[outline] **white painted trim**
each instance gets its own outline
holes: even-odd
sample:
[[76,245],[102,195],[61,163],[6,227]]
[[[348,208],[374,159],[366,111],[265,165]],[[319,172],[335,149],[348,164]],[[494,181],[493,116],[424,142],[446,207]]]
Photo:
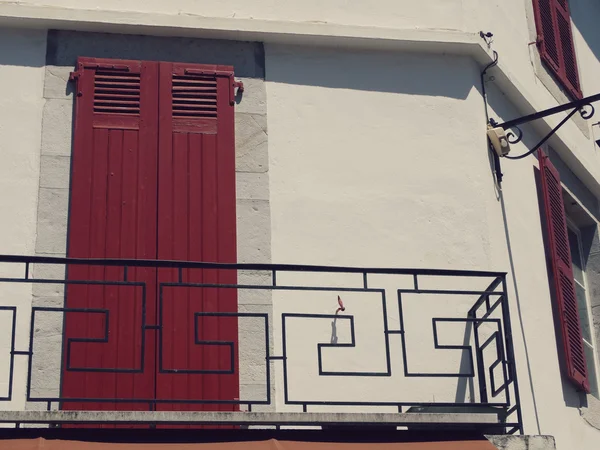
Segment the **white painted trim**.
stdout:
[[468,53],[464,48],[480,46],[478,34],[458,31],[351,26],[328,23],[318,23],[206,17],[182,14],[175,15],[128,11],[90,10],[34,5],[24,5],[8,3],[0,3],[0,25],[49,28],[85,31],[96,31],[141,34],[245,40],[268,42],[321,45],[345,45],[359,47],[384,49],[389,48],[410,48],[420,51],[450,51]]

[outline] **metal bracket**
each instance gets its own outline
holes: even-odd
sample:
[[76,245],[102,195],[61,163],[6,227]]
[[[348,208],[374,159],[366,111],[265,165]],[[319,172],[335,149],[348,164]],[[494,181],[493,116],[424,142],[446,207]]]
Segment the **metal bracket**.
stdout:
[[592,105],[592,103],[600,100],[600,94],[596,94],[581,99],[518,118],[499,124],[491,117],[488,122],[494,127],[499,127],[507,131],[506,136],[510,144],[516,144],[522,140],[523,132],[518,126],[565,111],[571,110],[563,120],[556,126],[539,142],[529,151],[521,155],[515,156],[504,156],[508,159],[520,159],[529,155],[539,148],[559,130],[575,113],[579,112],[584,121],[592,118],[596,110]]

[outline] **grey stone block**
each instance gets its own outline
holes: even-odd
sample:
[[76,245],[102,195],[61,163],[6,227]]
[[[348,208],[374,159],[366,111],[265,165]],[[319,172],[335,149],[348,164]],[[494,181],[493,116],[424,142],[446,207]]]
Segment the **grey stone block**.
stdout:
[[42,125],[42,136],[41,155],[56,155],[71,156],[72,140],[73,104],[71,100],[48,99],[44,105]]
[[264,372],[266,352],[266,342],[265,327],[262,318],[256,318],[240,317],[238,321],[238,331],[240,339],[240,359],[244,359],[246,362],[255,366],[262,367],[262,371]]
[[41,155],[40,180],[40,187],[51,188],[59,188],[68,189],[70,181],[70,168],[71,158],[67,156]]
[[251,114],[237,113],[235,116],[235,124],[236,130],[235,134],[236,146],[236,171],[241,172],[268,172],[268,154],[267,133],[266,124],[263,116]]
[[[240,384],[266,384],[266,364],[267,348],[266,333],[270,333],[272,329],[265,327],[264,318],[245,318],[241,317],[238,322],[239,344]],[[265,313],[268,315],[271,308],[271,305],[239,305],[239,312],[246,313]],[[270,347],[269,353],[273,350]],[[269,339],[270,344],[273,339]],[[269,323],[273,322],[269,319]]]
[[[258,401],[267,401],[267,387],[265,383],[240,383],[240,398],[243,402],[245,400]],[[259,405],[251,407],[253,411],[263,411],[267,409],[255,409]],[[271,405],[260,405],[263,407]]]
[[69,191],[66,189],[50,188],[40,188],[39,195],[37,236],[36,247],[36,253],[58,253],[62,254],[66,253],[67,221],[68,213]]
[[[36,283],[32,283],[33,303],[34,306],[46,306],[42,303],[45,301],[49,301],[56,302],[61,301],[64,297],[64,284]],[[65,267],[60,265],[35,264],[32,269],[32,277],[36,279],[44,279],[65,280]]]
[[61,329],[58,334],[52,335],[45,335],[36,333],[34,340],[32,366],[31,392],[34,397],[50,396],[51,397],[58,397],[60,384],[61,366],[61,359],[63,342]]
[[238,271],[238,284],[245,285],[255,285],[272,286],[272,276],[271,272],[259,271]]
[[238,305],[271,305],[272,301],[272,293],[270,289],[238,289]]
[[[31,274],[33,278],[40,279],[46,279],[65,280],[65,266],[60,264],[33,264],[31,270]],[[63,252],[58,254],[47,255],[49,256],[65,257],[65,254]]]
[[238,261],[241,263],[269,263],[271,258],[270,221],[269,202],[262,200],[242,200],[237,200],[237,217],[238,231],[237,235],[238,255]]
[[265,313],[270,311],[270,307],[266,309],[264,305],[272,305],[272,290],[267,288],[272,287],[272,276],[270,272],[261,272],[255,271],[251,272],[243,271],[238,273],[238,284],[243,285],[265,286],[265,289],[238,289],[238,305],[261,305],[262,309],[258,311],[246,311],[249,312],[258,312]]
[[269,200],[269,182],[268,173],[238,172],[236,175],[236,182],[237,198],[240,199],[263,200]]
[[47,99],[73,99],[73,84],[69,83],[69,78],[70,72],[74,70],[74,67],[60,66],[46,66],[44,84],[44,97]]
[[244,83],[244,91],[236,100],[236,113],[246,113],[259,114],[263,115],[267,114],[266,91],[264,80],[259,78],[239,78],[235,77]]
[[[62,308],[64,305],[64,298],[63,291],[55,295],[47,296],[36,296],[34,293],[33,302],[33,306],[40,307],[53,307]],[[52,314],[48,312],[42,312],[44,313],[38,311],[36,314],[36,322],[46,320],[42,317],[46,314]],[[62,323],[62,313],[53,312],[52,315],[57,317],[60,316],[60,320]],[[59,290],[64,291],[63,288]]]
[[64,284],[55,284],[43,283],[41,284],[33,284],[32,290],[33,294],[33,306],[49,306],[49,305],[62,307],[64,303]]
[[[32,286],[33,301],[32,302],[33,306],[45,306],[44,301],[50,301],[55,302],[64,297],[64,284],[56,282],[58,284],[44,283],[33,283]],[[51,279],[56,280],[65,280],[65,267],[58,265],[36,264],[32,266],[31,277],[35,279],[43,279],[47,280]],[[63,255],[51,255],[54,256],[65,256]]]

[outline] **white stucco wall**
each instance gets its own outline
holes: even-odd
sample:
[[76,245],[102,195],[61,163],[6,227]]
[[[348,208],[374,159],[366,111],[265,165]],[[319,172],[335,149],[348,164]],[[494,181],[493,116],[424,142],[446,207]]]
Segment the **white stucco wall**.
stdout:
[[[210,36],[267,41],[290,40],[301,34],[305,42],[320,44],[334,36],[347,47],[365,44],[364,40],[351,38],[359,36],[370,38],[370,47],[398,45],[410,48],[411,39],[429,38],[441,42],[453,42],[445,48],[436,47],[435,51],[462,51],[453,43],[477,40],[480,30],[494,32],[493,46],[499,53],[503,77],[512,84],[520,112],[531,112],[553,106],[566,100],[539,62],[535,45],[530,45],[536,36],[533,18],[532,0],[439,0],[423,2],[383,0],[371,2],[332,0],[326,1],[285,2],[269,0],[229,0],[217,2],[184,0],[165,2],[157,0],[140,2],[132,0],[96,2],[89,0],[0,0],[0,22],[9,23],[17,22],[33,26],[145,34]],[[600,195],[600,164],[589,141],[589,124],[580,120],[569,123],[558,133],[559,141],[554,147],[591,187],[593,191]],[[587,45],[596,39],[592,19],[596,7],[591,0],[569,0],[575,19],[575,37],[585,95],[593,94],[596,76],[585,76],[584,71],[594,73],[599,70],[597,45]],[[560,118],[548,120],[546,126],[556,124]]]
[[[46,31],[1,29],[0,34],[0,96],[2,106],[0,110],[0,194],[0,208],[3,218],[0,222],[0,254],[34,254],[36,230],[37,195],[39,182],[39,161],[43,100],[42,96],[46,45]],[[18,306],[16,346],[18,350],[26,347],[28,336],[29,309],[31,304],[31,285],[3,284],[0,293],[0,305]],[[0,396],[7,395],[8,363],[10,352],[11,317],[8,311],[0,311]],[[16,409],[23,408],[25,362],[25,358],[16,356],[16,364],[19,369],[15,378],[14,402],[0,402],[0,409]],[[0,265],[0,277],[23,276],[24,267]]]
[[[505,211],[492,177],[485,139],[485,113],[479,86],[479,70],[470,58],[313,49],[268,45],[266,49],[268,119],[271,145],[270,168],[273,260],[278,262],[359,266],[424,267],[509,271],[509,292],[525,430],[529,434],[550,434],[556,437],[559,449],[596,449],[600,433],[581,419],[578,408],[565,406],[556,347],[534,173],[535,157],[516,162],[503,161],[505,177],[503,197]],[[393,381],[371,378],[320,381],[305,374],[304,384],[290,377],[297,398],[317,392],[329,399],[341,392],[357,400],[414,397],[419,388],[429,401],[443,401],[457,392],[457,385],[442,378],[434,388],[397,375],[403,368],[392,363]],[[369,330],[381,328],[381,318],[362,309],[369,299],[349,297],[348,311],[367,324],[362,333],[368,344],[330,354],[328,359],[348,370],[382,369],[382,345]],[[281,293],[275,294],[275,318],[285,311],[333,314],[336,299],[327,294],[297,296]],[[330,320],[287,327],[307,365],[312,350],[313,368],[317,342],[327,342],[331,332]],[[448,355],[431,350],[427,330],[420,336],[423,371],[460,365]],[[518,114],[509,100],[489,82],[491,114],[505,120]],[[419,322],[424,316],[454,314],[460,309],[423,301],[420,309],[413,310],[412,320]],[[360,284],[349,277],[306,277],[305,283],[337,283]],[[512,150],[519,155],[539,137],[529,128],[529,136]],[[338,323],[338,342],[349,342],[347,323]],[[392,361],[401,357],[392,337]],[[396,278],[390,285],[398,287],[409,281]],[[392,322],[397,312],[387,311]],[[431,323],[423,322],[423,328],[430,329]]]
[[[565,406],[554,337],[534,175],[535,159],[504,163],[505,181],[501,200],[493,181],[485,140],[485,115],[479,84],[479,67],[471,57],[352,50],[352,39],[346,40],[345,49],[331,50],[267,44],[266,57],[272,247],[272,260],[277,263],[477,269],[510,272],[509,292],[526,433],[556,435],[559,450],[596,449],[600,434],[581,418],[577,408]],[[481,30],[494,32],[493,48],[500,53],[499,68],[517,89],[520,99],[489,84],[491,115],[500,120],[519,116],[526,102],[536,111],[566,100],[549,87],[536,58],[531,0],[441,0],[422,2],[385,0],[374,3],[358,1],[325,1],[284,2],[267,0],[210,2],[186,0],[119,1],[63,0],[0,1],[0,6],[22,5],[77,21],[84,30],[103,10],[119,13],[118,24],[134,23],[142,13],[150,24],[153,19],[167,17],[174,26],[167,31],[145,27],[145,33],[176,33],[177,23],[190,27],[190,18],[242,19],[259,22],[260,31],[269,34],[268,24],[342,25],[357,28],[434,30],[451,37],[458,31],[475,35]],[[0,195],[1,211],[12,211],[12,219],[0,221],[1,253],[33,254],[34,248],[45,43],[43,31],[7,31],[0,38],[0,77],[11,81],[0,86],[4,106],[0,112],[0,182],[11,195]],[[574,21],[574,33],[584,95],[600,92],[597,21],[600,10],[594,0],[570,0]],[[586,123],[570,121],[551,144],[593,193],[600,194],[600,162]],[[307,304],[305,296],[287,296],[275,294],[275,318],[283,311],[295,310],[332,314],[336,301],[324,295]],[[369,346],[359,347],[343,355],[341,362],[351,367],[380,368],[381,354]],[[372,385],[362,392],[360,383],[350,381],[340,389],[361,396],[401,394],[407,386]],[[298,350],[308,358],[315,342],[330,338],[331,323],[316,325],[310,340],[301,341]],[[380,320],[348,295],[347,305],[366,318],[365,334]],[[516,155],[540,138],[532,127],[524,143],[512,148]],[[457,388],[450,383],[441,387],[437,395],[451,395]],[[338,322],[339,341],[348,338],[348,327]],[[330,394],[335,387],[327,382],[317,387],[321,394]],[[289,330],[301,338],[306,329],[295,325]],[[3,294],[27,297],[29,288]],[[559,117],[547,120],[552,126]]]

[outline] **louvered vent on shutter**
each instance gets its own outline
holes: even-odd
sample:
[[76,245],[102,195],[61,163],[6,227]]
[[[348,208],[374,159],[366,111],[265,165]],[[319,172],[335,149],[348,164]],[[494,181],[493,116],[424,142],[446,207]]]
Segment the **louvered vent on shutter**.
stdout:
[[587,378],[587,368],[583,344],[582,333],[575,290],[565,213],[562,194],[562,189],[558,172],[540,148],[538,155],[540,170],[542,200],[544,207],[546,228],[548,240],[547,245],[549,258],[552,271],[553,285],[559,318],[565,358],[565,364],[568,379],[585,391],[589,393],[589,384]]
[[539,7],[539,21],[538,26],[542,29],[537,33],[539,34],[538,39],[541,44],[541,49],[542,57],[546,56],[550,59],[549,63],[558,69],[560,65],[560,61],[557,44],[557,37],[555,34],[555,30],[552,9],[553,9],[552,0],[537,0]]
[[568,7],[566,4],[561,7],[557,8],[557,25],[559,34],[562,55],[563,59],[564,75],[567,81],[567,88],[577,97],[581,97],[579,77],[577,68],[573,38],[571,26],[570,15],[568,11]]
[[190,118],[217,118],[217,82],[216,77],[212,76],[174,75],[172,81],[172,99],[173,117]]
[[140,111],[140,74],[130,73],[121,71],[117,72],[107,71],[96,71],[94,81],[94,113],[124,114],[129,115],[139,115]]

